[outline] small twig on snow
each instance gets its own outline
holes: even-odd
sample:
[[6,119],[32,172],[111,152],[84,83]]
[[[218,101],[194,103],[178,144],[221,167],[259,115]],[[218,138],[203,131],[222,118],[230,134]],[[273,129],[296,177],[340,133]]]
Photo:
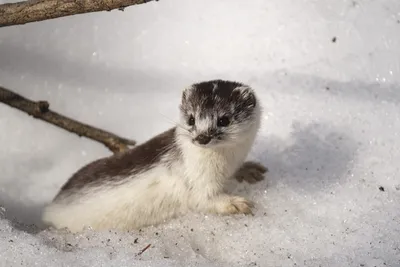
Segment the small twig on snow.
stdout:
[[142,254],[148,249],[150,248],[151,244],[148,244],[147,246],[140,251],[137,255],[138,256]]

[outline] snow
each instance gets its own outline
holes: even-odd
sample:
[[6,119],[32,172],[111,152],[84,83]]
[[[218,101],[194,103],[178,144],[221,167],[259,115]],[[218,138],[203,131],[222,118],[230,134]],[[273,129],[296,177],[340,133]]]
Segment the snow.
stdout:
[[[400,2],[396,0],[369,1],[365,0],[272,0],[266,1],[212,0],[161,0],[128,8],[123,12],[117,11],[87,14],[0,29],[0,84],[32,99],[49,101],[53,110],[74,118],[141,142],[171,126],[178,116],[178,106],[181,89],[194,82],[217,78],[237,80],[248,84],[256,89],[264,107],[263,126],[249,158],[263,162],[269,169],[266,180],[255,185],[233,183],[230,187],[234,192],[253,199],[257,206],[254,216],[221,217],[189,214],[161,225],[127,233],[86,231],[75,235],[64,231],[56,232],[41,228],[39,219],[41,210],[73,172],[90,161],[111,154],[104,146],[34,119],[5,105],[0,105],[0,205],[5,208],[0,214],[0,266],[306,266],[400,266]],[[150,244],[150,248],[137,255]]]

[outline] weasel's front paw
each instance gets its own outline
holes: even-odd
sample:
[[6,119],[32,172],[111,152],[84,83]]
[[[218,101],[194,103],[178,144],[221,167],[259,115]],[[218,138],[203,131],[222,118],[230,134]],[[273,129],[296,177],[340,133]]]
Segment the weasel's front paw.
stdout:
[[216,203],[216,209],[217,213],[225,215],[232,214],[253,214],[251,209],[255,207],[253,202],[242,197],[236,196],[225,196]]
[[264,179],[264,175],[268,170],[269,169],[259,163],[251,161],[250,161],[243,163],[243,164],[235,174],[235,178],[240,182],[244,180],[248,182],[249,183],[253,184]]

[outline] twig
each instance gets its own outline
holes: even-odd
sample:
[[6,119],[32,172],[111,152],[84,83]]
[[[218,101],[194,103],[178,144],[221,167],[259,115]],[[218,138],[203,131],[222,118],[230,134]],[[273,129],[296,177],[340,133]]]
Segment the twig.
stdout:
[[147,246],[140,251],[137,255],[138,256],[142,254],[148,249],[150,248],[151,244],[148,244]]
[[68,16],[79,14],[103,11],[109,11],[116,9],[123,11],[126,7],[149,2],[153,0],[88,0],[28,0],[15,3],[4,4],[0,5],[0,27],[23,24],[51,19]]
[[120,137],[114,134],[88,125],[77,121],[52,111],[49,108],[49,103],[46,101],[41,101],[35,102],[24,97],[5,88],[0,86],[0,102],[12,107],[20,110],[38,119],[45,121],[75,134],[86,137],[104,144],[109,149],[114,153],[123,152],[127,150],[129,146],[133,146],[137,143],[133,140]]

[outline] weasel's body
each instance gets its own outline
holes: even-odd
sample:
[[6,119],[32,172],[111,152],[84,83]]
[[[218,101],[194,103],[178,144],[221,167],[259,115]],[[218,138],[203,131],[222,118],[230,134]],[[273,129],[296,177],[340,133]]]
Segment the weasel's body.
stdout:
[[238,83],[216,80],[192,85],[183,92],[181,107],[181,123],[175,127],[124,153],[95,161],[82,168],[70,178],[53,201],[45,210],[43,217],[44,222],[56,228],[67,228],[74,232],[80,231],[85,227],[96,229],[119,229],[128,230],[158,224],[176,216],[192,211],[221,214],[251,213],[252,203],[242,197],[230,195],[224,192],[224,184],[233,177],[243,179],[247,174],[249,179],[260,180],[266,169],[258,164],[244,162],[252,146],[260,125],[261,108],[252,90],[247,86]]

